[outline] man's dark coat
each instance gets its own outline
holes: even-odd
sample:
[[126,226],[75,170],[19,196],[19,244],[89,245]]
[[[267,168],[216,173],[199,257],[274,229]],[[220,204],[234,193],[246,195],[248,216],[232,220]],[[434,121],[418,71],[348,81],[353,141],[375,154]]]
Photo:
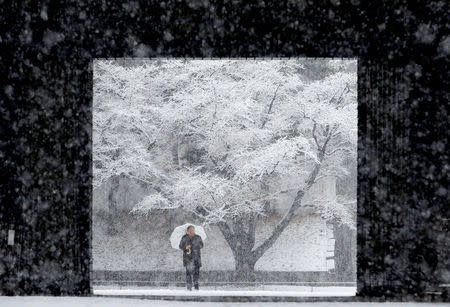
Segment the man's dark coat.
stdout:
[[[183,252],[183,265],[186,266],[189,264],[193,264],[196,266],[201,267],[201,254],[200,249],[203,248],[203,242],[200,236],[199,235],[195,235],[192,237],[188,236],[190,235],[185,234],[182,238],[180,242],[179,247]],[[186,248],[187,245],[191,245],[191,252],[192,253],[188,254]]]

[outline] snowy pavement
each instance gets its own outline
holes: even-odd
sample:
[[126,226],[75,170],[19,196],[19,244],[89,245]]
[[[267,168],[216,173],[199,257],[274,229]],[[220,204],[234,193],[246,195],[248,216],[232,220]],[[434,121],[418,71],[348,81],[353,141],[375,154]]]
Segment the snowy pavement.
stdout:
[[112,295],[123,296],[155,296],[162,297],[167,296],[171,297],[176,296],[207,296],[234,297],[238,296],[261,297],[266,297],[270,296],[283,297],[335,297],[354,296],[356,293],[356,287],[322,287],[300,286],[278,286],[264,286],[264,288],[227,288],[223,289],[211,287],[204,287],[197,291],[189,291],[183,288],[168,289],[143,287],[129,288],[94,287],[94,294],[108,296]]
[[[41,296],[35,297],[0,297],[0,306],[5,307],[97,307],[124,307],[128,306],[139,307],[145,306],[158,307],[192,307],[196,306],[205,307],[230,307],[234,306],[241,307],[290,307],[299,306],[299,303],[269,302],[242,303],[230,302],[203,302],[169,301],[162,301],[142,299],[120,298],[92,297],[45,297]],[[426,303],[380,303],[358,302],[343,302],[339,303],[327,302],[305,302],[300,306],[327,307],[331,306],[333,307],[360,306],[364,307],[385,306],[393,307],[402,306],[436,306],[436,304]],[[437,305],[444,306],[450,306],[450,304],[441,303]]]

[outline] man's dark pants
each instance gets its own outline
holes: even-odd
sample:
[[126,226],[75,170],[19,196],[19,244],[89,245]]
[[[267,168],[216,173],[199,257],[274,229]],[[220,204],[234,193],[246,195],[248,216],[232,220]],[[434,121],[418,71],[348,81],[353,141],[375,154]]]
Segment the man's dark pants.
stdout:
[[200,267],[191,262],[186,265],[186,279],[187,287],[189,290],[192,289],[192,284],[194,284],[195,289],[198,289],[199,286],[198,285],[199,273]]

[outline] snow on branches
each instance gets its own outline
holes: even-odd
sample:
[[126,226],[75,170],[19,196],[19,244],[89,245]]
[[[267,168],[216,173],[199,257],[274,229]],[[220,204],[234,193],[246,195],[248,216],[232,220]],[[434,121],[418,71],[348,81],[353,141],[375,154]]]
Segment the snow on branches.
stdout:
[[[94,157],[94,187],[98,188],[113,177],[124,175],[148,185],[150,193],[133,209],[133,213],[148,214],[152,210],[180,207],[195,214],[206,223],[216,223],[235,216],[253,213],[264,214],[268,203],[276,198],[294,178],[297,189],[302,189],[310,173],[320,164],[319,176],[329,175],[344,177],[348,175],[346,160],[356,159],[357,124],[356,74],[345,61],[327,60],[319,68],[323,77],[317,79],[306,77],[305,60],[190,60],[173,59],[145,61],[123,64],[112,61],[94,61],[94,133],[93,137]],[[336,214],[345,215],[336,208]]]

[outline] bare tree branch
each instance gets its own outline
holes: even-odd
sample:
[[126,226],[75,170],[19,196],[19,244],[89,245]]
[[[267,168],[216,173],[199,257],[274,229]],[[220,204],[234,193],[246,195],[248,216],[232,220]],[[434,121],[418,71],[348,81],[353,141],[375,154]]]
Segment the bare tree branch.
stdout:
[[280,162],[286,157],[287,153],[286,151],[282,158],[275,163],[272,170],[269,174],[270,175],[272,175],[275,171]]
[[298,191],[295,198],[290,207],[286,213],[280,221],[275,227],[271,234],[256,248],[252,252],[252,257],[257,260],[270,248],[289,224],[296,210],[301,206],[301,202],[305,194],[311,187],[314,183],[317,176],[321,168],[322,162],[324,158],[327,145],[332,136],[331,130],[330,132],[327,126],[327,137],[323,145],[319,146],[318,159],[313,169],[305,182],[305,186]]
[[317,147],[317,148],[321,148],[320,147],[317,137],[315,133],[316,132],[316,128],[317,124],[314,122],[313,126],[312,135]]
[[145,130],[141,128],[133,122],[130,123],[143,134],[144,134],[144,135],[150,143],[150,145],[156,143],[156,139],[154,139],[150,138],[150,137],[146,132]]
[[[274,102],[278,91],[281,86],[281,84],[279,84],[276,89],[273,97],[270,103],[267,114],[270,114],[272,110],[273,104]],[[264,127],[268,120],[268,118],[264,118],[262,123],[261,128],[265,128]]]
[[273,244],[278,238],[290,222],[296,210],[300,207],[302,199],[305,193],[312,185],[316,176],[320,169],[320,163],[316,163],[313,170],[310,175],[306,183],[305,187],[299,190],[295,198],[290,207],[284,216],[276,226],[269,237],[255,249],[252,252],[252,256],[258,260]]
[[281,84],[279,84],[276,89],[273,97],[269,106],[269,108],[267,114],[270,114],[272,109],[273,105],[274,102],[278,91],[281,86]]
[[253,249],[255,242],[255,236],[256,226],[258,218],[258,214],[256,212],[252,212],[250,215],[249,220],[248,240],[249,241],[250,249]]
[[237,242],[235,234],[232,232],[229,226],[225,221],[220,221],[222,222],[218,222],[217,225],[219,228],[225,239],[230,247],[232,251],[236,258],[237,249],[236,244],[236,242]]
[[351,151],[351,150],[347,148],[344,148],[340,147],[342,148],[337,148],[331,151],[332,152],[327,152],[326,155],[329,156],[330,156],[339,151],[346,151],[350,153]]

